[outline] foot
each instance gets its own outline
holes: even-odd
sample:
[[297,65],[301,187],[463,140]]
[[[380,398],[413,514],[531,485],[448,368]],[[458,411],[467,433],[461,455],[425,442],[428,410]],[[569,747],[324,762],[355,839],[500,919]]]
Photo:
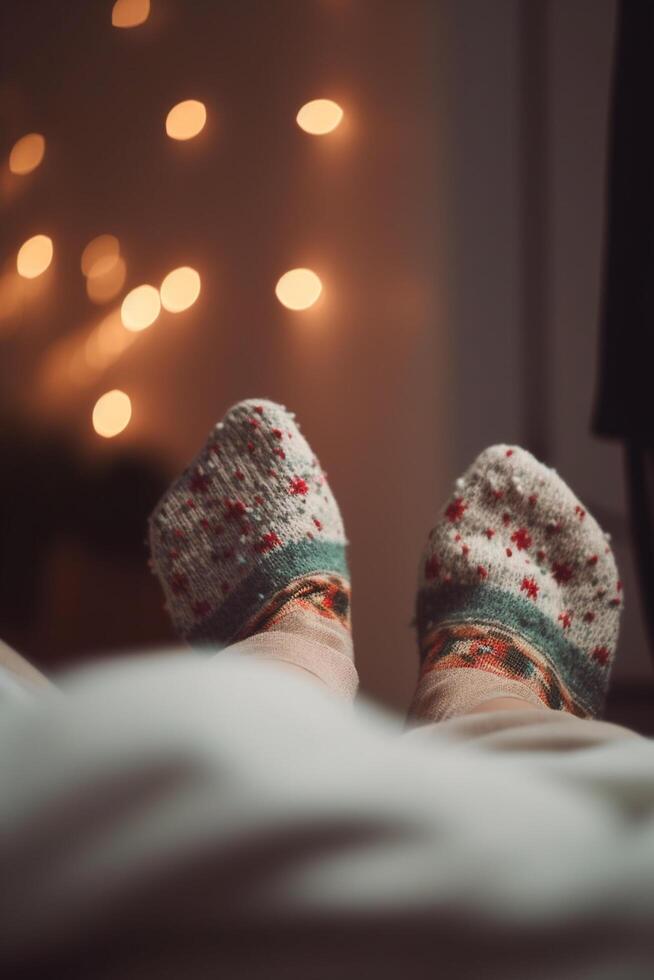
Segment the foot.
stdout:
[[194,645],[223,646],[271,629],[307,634],[307,629],[323,643],[326,634],[338,636],[338,645],[351,651],[349,602],[350,586],[345,551],[346,540],[339,510],[319,463],[289,412],[272,402],[251,400],[239,403],[214,427],[203,450],[170,488],[152,513],[149,524],[152,565],[165,593],[167,607],[178,634]]
[[426,690],[446,692],[459,682],[469,685],[469,693],[458,692],[459,715],[489,696],[519,698],[585,717],[598,715],[604,701],[617,640],[622,593],[613,554],[600,527],[558,475],[520,448],[494,446],[482,453],[455,486],[455,491],[430,535],[423,556],[417,602],[417,625],[422,669],[413,713],[448,716],[446,705],[426,707]]

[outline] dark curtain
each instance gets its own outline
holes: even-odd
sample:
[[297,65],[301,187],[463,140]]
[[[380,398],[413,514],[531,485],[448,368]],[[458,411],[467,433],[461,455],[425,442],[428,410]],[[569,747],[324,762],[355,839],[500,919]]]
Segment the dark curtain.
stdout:
[[609,191],[601,333],[600,372],[593,428],[598,434],[622,438],[625,444],[631,521],[643,600],[650,636],[650,648],[654,654],[654,389],[652,378],[654,323],[654,8],[653,0],[624,0],[619,4],[610,138]]
[[654,447],[652,362],[647,353],[654,337],[654,3],[650,0],[624,0],[619,6],[610,145],[609,199],[602,323],[602,341],[599,385],[594,424],[597,434],[619,437],[650,448]]

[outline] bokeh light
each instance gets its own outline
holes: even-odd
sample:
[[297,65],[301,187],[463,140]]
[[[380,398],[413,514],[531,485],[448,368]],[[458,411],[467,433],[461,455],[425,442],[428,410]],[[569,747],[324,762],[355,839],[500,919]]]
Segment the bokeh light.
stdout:
[[124,327],[129,330],[137,332],[150,326],[158,317],[161,307],[159,293],[156,288],[148,284],[144,284],[132,290],[125,296],[121,308],[121,317]]
[[86,282],[86,289],[89,299],[96,304],[106,303],[115,297],[123,287],[126,277],[126,265],[124,259],[120,256],[113,257],[107,256],[95,262]]
[[101,352],[104,359],[103,367],[112,362],[118,357],[133,343],[136,338],[134,332],[125,330],[119,311],[115,311],[104,318],[94,332],[98,348]]
[[171,271],[162,282],[160,289],[161,305],[169,312],[177,313],[185,310],[194,304],[200,294],[201,282],[198,272],[190,267],[186,266]]
[[112,9],[112,26],[119,28],[132,28],[140,25],[147,20],[150,12],[150,0],[116,0]]
[[30,133],[21,138],[14,144],[9,157],[9,170],[15,175],[26,175],[33,171],[42,161],[45,151],[45,138],[39,133]]
[[301,107],[297,114],[296,119],[298,126],[306,132],[313,135],[324,135],[334,130],[341,123],[343,116],[343,109],[336,103],[327,99],[318,99],[307,103]]
[[292,310],[303,310],[308,308],[316,302],[322,291],[322,283],[316,273],[309,269],[299,268],[288,271],[279,279],[275,288],[275,292],[278,299],[283,305]]
[[130,398],[126,393],[118,389],[113,389],[100,397],[94,407],[92,415],[92,422],[95,432],[102,437],[111,438],[121,433],[127,426],[131,418],[132,411]]
[[125,329],[121,320],[120,311],[116,310],[104,318],[91,332],[84,343],[84,355],[87,366],[97,372],[105,369],[116,361],[121,355],[136,339],[136,334]]
[[120,244],[116,236],[109,234],[102,234],[92,239],[84,248],[81,258],[81,270],[84,276],[99,275],[106,273],[111,266],[111,261],[117,260],[120,255]]
[[198,135],[205,126],[207,115],[205,106],[202,102],[195,100],[186,100],[175,105],[169,112],[166,119],[166,134],[174,140],[188,140]]
[[88,275],[89,279],[98,278],[102,278],[108,274],[113,269],[114,269],[120,257],[115,255],[107,255],[97,260],[93,265]]
[[96,304],[106,303],[115,297],[123,287],[126,276],[126,264],[120,253],[120,243],[116,236],[109,234],[102,234],[92,239],[83,250],[81,258],[81,271],[87,278],[86,289],[89,299]]
[[30,279],[38,277],[49,267],[53,256],[53,242],[47,235],[39,234],[27,240],[20,248],[17,257],[17,271],[22,277]]
[[38,389],[45,397],[59,399],[68,393],[71,384],[80,387],[92,385],[100,374],[116,362],[138,339],[139,334],[125,330],[122,323],[119,308],[115,308],[99,321],[73,333],[62,336],[49,345],[40,361],[38,375]]

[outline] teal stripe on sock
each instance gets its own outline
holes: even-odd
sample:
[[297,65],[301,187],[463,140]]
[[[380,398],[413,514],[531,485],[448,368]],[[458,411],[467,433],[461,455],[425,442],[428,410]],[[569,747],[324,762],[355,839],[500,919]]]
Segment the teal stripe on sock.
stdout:
[[298,577],[315,573],[349,575],[344,545],[338,543],[308,540],[287,545],[259,558],[253,571],[221,604],[214,614],[187,634],[186,638],[194,647],[221,647],[229,643],[248,620],[277,592]]
[[606,673],[594,666],[587,654],[569,641],[564,635],[562,629],[540,610],[534,602],[509,592],[482,585],[465,586],[451,583],[420,591],[417,603],[417,622],[420,630],[424,631],[430,621],[436,623],[440,620],[475,623],[484,622],[495,622],[512,629],[541,653],[581,707],[594,714],[603,699],[606,686]]

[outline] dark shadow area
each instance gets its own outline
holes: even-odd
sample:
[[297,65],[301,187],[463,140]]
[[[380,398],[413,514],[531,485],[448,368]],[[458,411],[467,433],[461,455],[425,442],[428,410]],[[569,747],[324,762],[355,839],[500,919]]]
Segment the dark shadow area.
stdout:
[[151,509],[163,491],[168,480],[155,460],[124,452],[94,465],[79,455],[73,444],[50,432],[29,429],[15,420],[6,418],[0,424],[0,453],[3,460],[3,478],[0,482],[0,636],[46,673],[89,654],[145,646],[172,639],[159,588],[147,567],[146,520]]

